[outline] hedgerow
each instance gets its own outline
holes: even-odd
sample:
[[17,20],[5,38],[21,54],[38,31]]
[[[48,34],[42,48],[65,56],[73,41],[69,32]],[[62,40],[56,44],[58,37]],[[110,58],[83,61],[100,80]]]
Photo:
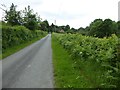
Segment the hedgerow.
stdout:
[[14,26],[4,25],[1,27],[2,31],[2,53],[3,51],[3,54],[6,49],[11,47],[14,46],[18,45],[27,41],[29,41],[33,39],[38,37],[42,37],[46,35],[47,33],[40,30],[36,30],[32,31],[23,26]]
[[[79,67],[85,71],[86,71],[85,73],[87,74],[90,75],[91,72],[91,76],[89,76],[91,78],[93,75],[93,79],[96,79],[95,83],[99,82],[97,87],[108,88],[112,87],[113,88],[120,87],[120,60],[118,58],[118,44],[120,45],[118,41],[118,37],[115,35],[110,36],[112,37],[105,38],[107,37],[101,38],[97,38],[88,36],[84,36],[79,34],[54,34],[54,35],[60,43],[69,53],[78,67]],[[99,72],[99,66],[101,71],[100,73]],[[83,68],[88,67],[85,69]],[[87,72],[89,72],[90,73],[86,73]],[[99,74],[96,74],[98,72]],[[90,63],[92,64],[87,64]],[[92,70],[90,71],[87,70]],[[94,75],[95,73],[96,75]],[[90,69],[91,68],[93,69]]]

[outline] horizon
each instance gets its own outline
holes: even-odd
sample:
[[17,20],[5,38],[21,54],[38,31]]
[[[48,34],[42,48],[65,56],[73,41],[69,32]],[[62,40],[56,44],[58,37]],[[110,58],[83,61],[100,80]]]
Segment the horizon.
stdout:
[[[7,8],[11,6],[12,3],[14,3],[14,5],[17,5],[17,10],[22,10],[29,5],[30,5],[31,9],[33,9],[35,14],[37,12],[43,20],[47,20],[51,26],[52,23],[55,24],[54,20],[55,21],[56,19],[56,24],[57,26],[68,25],[72,28],[72,27],[76,29],[77,28],[83,27],[84,29],[87,26],[96,19],[100,19],[99,18],[104,20],[109,18],[110,19],[114,21],[118,21],[119,20],[118,17],[119,13],[118,12],[118,1],[120,0],[115,1],[113,0],[109,0],[109,2],[108,4],[108,0],[104,1],[103,0],[99,1],[92,0],[91,2],[87,0],[81,1],[83,0],[70,0],[72,1],[65,0],[67,1],[61,0],[56,1],[54,0],[49,1],[47,0],[35,0],[27,1],[29,0],[23,1],[24,0],[19,1],[15,0],[7,1],[9,0],[4,1],[2,0],[1,3],[1,4],[5,4]],[[0,17],[2,17],[3,12],[0,8]],[[28,5],[25,4],[27,3]],[[72,7],[70,6],[73,5]],[[102,4],[102,8],[101,6]]]

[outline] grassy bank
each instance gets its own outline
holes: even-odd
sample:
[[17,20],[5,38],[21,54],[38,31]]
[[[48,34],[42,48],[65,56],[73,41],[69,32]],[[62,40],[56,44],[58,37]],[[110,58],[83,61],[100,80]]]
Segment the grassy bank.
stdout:
[[24,43],[11,47],[7,49],[6,49],[4,53],[2,53],[2,58],[4,58],[15,53],[16,52],[17,52],[22,49],[37,41],[41,39],[42,37],[41,36],[37,38],[32,39],[34,40],[24,42]]
[[[98,78],[96,82],[96,77],[101,73],[100,71],[98,72],[95,71],[99,69],[94,68],[94,66],[93,66],[90,68],[89,69],[90,65],[93,65],[93,63],[86,63],[88,62],[80,63],[82,64],[78,66],[75,64],[79,62],[75,62],[65,49],[62,47],[54,36],[53,34],[52,37],[52,41],[53,57],[54,72],[55,86],[57,88],[94,88],[96,87],[97,89],[97,85],[99,82]],[[91,74],[95,73],[94,74],[94,75]],[[90,70],[93,69],[95,70]],[[88,71],[83,71],[86,70]]]
[[52,42],[53,56],[54,71],[55,86],[57,88],[69,87],[73,86],[73,83],[75,85],[73,78],[76,78],[76,74],[74,74],[75,72],[72,67],[71,65],[72,63],[71,59],[68,54],[59,44],[53,36],[52,37]]

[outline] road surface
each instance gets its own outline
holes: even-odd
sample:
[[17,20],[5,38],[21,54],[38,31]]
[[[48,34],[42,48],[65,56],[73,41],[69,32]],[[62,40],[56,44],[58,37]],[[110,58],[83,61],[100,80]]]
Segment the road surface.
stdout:
[[2,87],[5,88],[53,88],[53,74],[52,61],[52,57],[51,40],[51,34],[48,34],[48,35],[35,43],[27,47],[12,55],[8,57],[3,60],[2,61]]

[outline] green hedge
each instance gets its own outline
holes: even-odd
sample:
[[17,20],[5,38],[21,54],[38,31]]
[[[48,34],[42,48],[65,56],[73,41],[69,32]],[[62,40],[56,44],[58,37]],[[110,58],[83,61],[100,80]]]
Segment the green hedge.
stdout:
[[[97,71],[95,71],[95,72],[93,70],[97,70],[97,69],[100,65],[102,69],[103,69],[101,73],[97,74],[96,75],[97,78],[94,80],[99,81],[101,81],[98,83],[98,87],[108,88],[113,87],[120,87],[120,58],[119,60],[117,56],[118,52],[117,54],[118,47],[117,49],[119,42],[118,43],[118,38],[117,36],[113,34],[111,37],[107,38],[106,37],[102,38],[97,38],[93,37],[85,36],[78,34],[54,34],[55,38],[57,38],[57,39],[60,43],[70,54],[73,58],[75,62],[80,68],[81,69],[83,69],[83,71],[89,72],[92,76],[89,77],[92,77]],[[92,64],[85,69],[86,65],[87,66],[85,62],[88,62],[88,66],[90,61]],[[91,72],[87,71],[88,70],[95,65],[95,67]],[[83,62],[84,63],[83,67],[81,66]],[[91,73],[93,71],[94,73]]]
[[6,25],[7,26],[4,25],[1,27],[0,28],[2,28],[2,53],[3,51],[3,54],[6,49],[11,47],[14,46],[18,45],[27,41],[29,41],[33,39],[38,37],[42,37],[46,35],[48,33],[38,30],[32,31],[28,29],[23,26],[12,26],[14,27],[10,26]]

